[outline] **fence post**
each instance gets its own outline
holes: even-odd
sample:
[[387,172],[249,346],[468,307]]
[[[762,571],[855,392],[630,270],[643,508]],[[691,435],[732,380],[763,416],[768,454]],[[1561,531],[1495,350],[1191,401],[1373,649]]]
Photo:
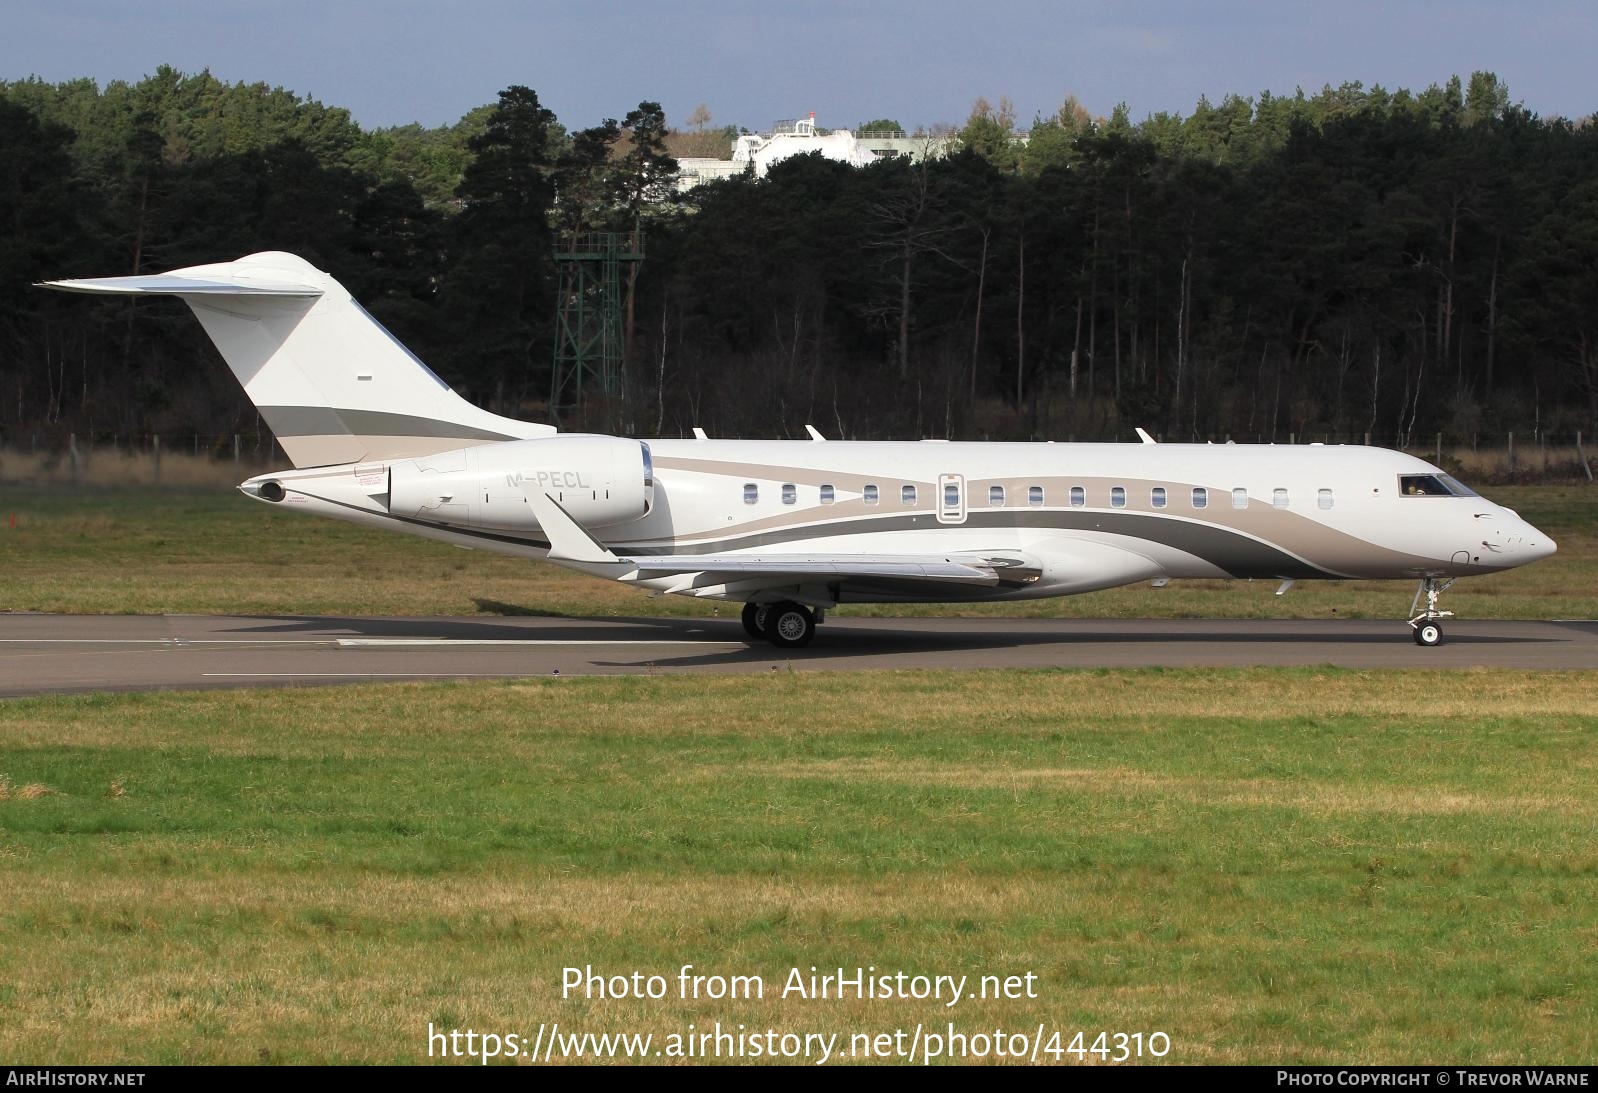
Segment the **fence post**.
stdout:
[[1365,430],[1364,435],[1363,444],[1367,447],[1371,445],[1371,433]]
[[159,484],[161,480],[161,439],[159,434],[155,434],[152,439],[153,465],[153,478],[155,484]]
[[1442,457],[1442,432],[1436,433],[1436,452],[1435,465],[1441,467]]
[[1585,454],[1583,446],[1581,430],[1576,430],[1576,445],[1577,453],[1590,484],[1594,481],[1594,474]]
[[80,457],[76,441],[75,433],[69,433],[69,455],[71,479],[73,484],[78,484],[80,477]]
[[233,462],[236,468],[240,462],[241,439],[239,434],[234,433],[233,436]]
[[1508,435],[1508,469],[1511,476],[1515,470],[1515,457],[1514,434],[1512,430]]

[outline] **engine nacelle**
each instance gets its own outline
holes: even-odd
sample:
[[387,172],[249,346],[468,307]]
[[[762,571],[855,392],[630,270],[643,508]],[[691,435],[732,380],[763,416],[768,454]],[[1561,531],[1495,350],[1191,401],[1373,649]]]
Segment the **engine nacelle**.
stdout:
[[554,498],[577,521],[587,528],[601,528],[642,519],[653,506],[654,482],[648,446],[638,441],[598,435],[573,435],[487,444],[396,462],[390,466],[389,512],[393,515],[459,526],[514,531],[536,530],[540,527],[526,496],[536,489]]

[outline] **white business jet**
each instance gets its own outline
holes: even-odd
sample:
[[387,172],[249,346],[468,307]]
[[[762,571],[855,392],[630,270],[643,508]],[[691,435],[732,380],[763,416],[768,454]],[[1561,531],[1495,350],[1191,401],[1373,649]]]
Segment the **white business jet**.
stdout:
[[1153,444],[1100,444],[828,441],[813,429],[800,441],[652,440],[573,434],[488,413],[457,395],[367,313],[336,280],[295,255],[268,252],[158,275],[47,282],[47,287],[73,292],[177,296],[189,304],[295,467],[249,479],[238,488],[265,503],[555,564],[655,591],[743,603],[743,623],[751,637],[791,648],[809,643],[826,611],[839,604],[998,601],[1069,595],[1145,581],[1204,578],[1327,579],[1405,579],[1419,581],[1409,621],[1416,643],[1433,647],[1442,641],[1440,594],[1459,577],[1501,571],[1552,555],[1551,537],[1417,457],[1375,447]]

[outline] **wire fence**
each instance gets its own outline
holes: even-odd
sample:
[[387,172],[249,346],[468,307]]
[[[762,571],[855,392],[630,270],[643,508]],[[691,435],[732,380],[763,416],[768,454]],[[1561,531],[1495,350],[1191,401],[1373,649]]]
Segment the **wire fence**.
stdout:
[[73,483],[87,485],[193,485],[230,484],[289,463],[273,437],[264,433],[202,434],[149,434],[89,439],[72,434],[31,433],[0,433],[0,481]]

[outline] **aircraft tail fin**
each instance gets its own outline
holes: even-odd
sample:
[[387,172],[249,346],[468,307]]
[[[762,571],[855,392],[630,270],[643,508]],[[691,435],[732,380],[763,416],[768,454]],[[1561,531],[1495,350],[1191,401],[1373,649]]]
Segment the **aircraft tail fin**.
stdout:
[[295,255],[265,251],[230,262],[192,267],[158,275],[44,282],[42,287],[94,294],[173,295],[186,301],[296,467],[365,462],[418,456],[497,440],[528,439],[554,434],[555,428],[494,415],[463,400],[371,316],[330,276]]

